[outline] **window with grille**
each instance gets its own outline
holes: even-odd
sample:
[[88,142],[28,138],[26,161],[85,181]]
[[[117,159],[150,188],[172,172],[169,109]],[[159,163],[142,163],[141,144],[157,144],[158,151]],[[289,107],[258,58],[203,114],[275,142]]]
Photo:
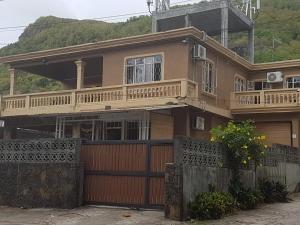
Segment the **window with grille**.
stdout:
[[126,83],[128,84],[143,83],[147,82],[160,81],[162,78],[162,56],[160,55],[156,55],[154,56],[135,58],[131,58],[126,60]]
[[124,139],[129,140],[139,140],[139,135],[140,131],[139,133],[140,128],[139,121],[126,121],[126,133],[125,131],[126,138]]
[[216,76],[215,69],[213,63],[206,61],[203,64],[202,86],[202,90],[205,92],[212,94],[216,94]]
[[105,125],[105,130],[104,128],[105,134],[105,140],[122,140],[122,122],[120,121],[116,121],[118,122],[106,122]]
[[286,87],[289,88],[300,88],[300,76],[296,76],[294,77],[290,77],[286,79]]
[[239,92],[246,91],[247,87],[247,81],[244,79],[238,76],[236,76],[235,79],[235,92]]

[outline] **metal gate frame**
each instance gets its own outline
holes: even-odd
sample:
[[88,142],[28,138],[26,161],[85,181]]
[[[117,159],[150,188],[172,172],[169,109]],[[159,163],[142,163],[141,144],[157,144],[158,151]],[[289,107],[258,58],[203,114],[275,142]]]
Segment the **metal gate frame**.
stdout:
[[150,204],[150,178],[164,178],[165,174],[164,172],[155,172],[151,171],[151,164],[152,160],[151,153],[153,146],[162,146],[166,145],[173,146],[172,159],[172,163],[174,160],[174,140],[163,140],[155,141],[149,140],[147,141],[101,141],[97,142],[87,141],[83,141],[83,145],[95,145],[99,144],[108,145],[133,144],[146,144],[146,155],[145,160],[146,170],[141,172],[121,171],[97,171],[85,170],[84,173],[85,177],[88,176],[115,176],[138,177],[143,177],[147,180],[145,180],[144,200],[144,204],[141,205],[137,204],[111,203],[94,201],[84,201],[85,204],[91,204],[102,205],[128,207],[137,208],[160,209],[164,207],[164,204]]

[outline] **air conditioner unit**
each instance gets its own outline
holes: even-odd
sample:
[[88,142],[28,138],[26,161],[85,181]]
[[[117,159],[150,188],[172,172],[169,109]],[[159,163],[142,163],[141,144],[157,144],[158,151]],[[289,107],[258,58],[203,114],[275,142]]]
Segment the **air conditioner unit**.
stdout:
[[276,71],[278,72],[271,72],[267,73],[267,82],[270,83],[274,83],[283,82],[283,73],[280,71]]
[[193,123],[193,129],[201,130],[201,131],[205,130],[205,119],[202,117],[195,117]]
[[206,48],[199,44],[195,44],[193,48],[193,58],[195,59],[199,59],[206,60],[207,56],[206,58]]

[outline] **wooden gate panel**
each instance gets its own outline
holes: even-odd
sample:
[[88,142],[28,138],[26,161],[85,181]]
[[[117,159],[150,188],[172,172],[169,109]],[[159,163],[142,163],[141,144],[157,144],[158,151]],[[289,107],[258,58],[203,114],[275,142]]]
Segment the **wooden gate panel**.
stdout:
[[153,145],[151,148],[151,172],[163,172],[164,174],[165,168],[165,164],[173,162],[173,146],[171,145]]
[[127,204],[132,205],[144,205],[145,195],[145,177],[116,176],[95,176],[91,175],[86,177],[85,182],[85,195],[84,197],[86,202],[92,203],[105,204],[110,203],[108,204],[123,205]]
[[81,158],[85,165],[85,170],[88,171],[145,171],[146,167],[146,155],[147,151],[146,148],[146,144],[128,144],[130,145],[122,144],[106,144],[102,145],[84,145],[82,151]]
[[84,199],[86,203],[109,205],[115,205],[141,207],[149,208],[156,207],[162,207],[164,204],[164,178],[165,164],[173,162],[173,143],[170,141],[157,141],[153,142],[149,141],[126,142],[115,142],[93,143],[87,143],[82,146],[81,157],[82,162],[85,163],[85,174]]
[[152,205],[163,205],[164,203],[164,186],[165,188],[164,181],[164,177],[154,177],[150,178],[150,184],[149,191],[150,189],[149,196],[149,204]]

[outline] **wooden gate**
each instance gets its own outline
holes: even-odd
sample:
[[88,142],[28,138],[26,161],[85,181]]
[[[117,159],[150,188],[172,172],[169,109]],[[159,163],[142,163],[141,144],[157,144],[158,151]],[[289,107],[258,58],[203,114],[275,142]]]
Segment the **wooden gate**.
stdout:
[[165,164],[173,161],[173,142],[169,141],[148,141],[120,142],[112,141],[114,142],[87,143],[83,144],[81,152],[81,160],[85,165],[84,201],[88,204],[94,204],[151,208],[156,208],[164,206],[164,176]]

